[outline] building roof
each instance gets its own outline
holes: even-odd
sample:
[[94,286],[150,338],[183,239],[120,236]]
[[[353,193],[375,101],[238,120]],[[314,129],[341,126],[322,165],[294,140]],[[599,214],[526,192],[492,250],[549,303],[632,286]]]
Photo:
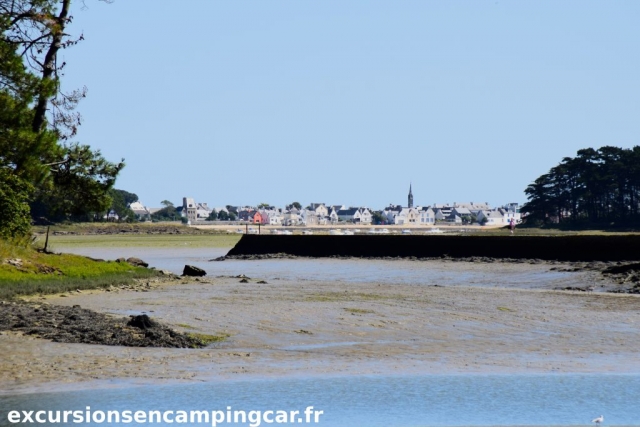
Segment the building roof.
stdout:
[[350,209],[346,209],[337,211],[337,214],[340,216],[348,216],[346,215],[353,216],[359,209],[357,208],[348,208]]
[[457,207],[453,209],[455,210],[455,212],[459,215],[471,215],[471,211],[467,208]]
[[484,215],[488,218],[503,218],[503,214],[496,210],[491,210],[489,211],[482,211]]

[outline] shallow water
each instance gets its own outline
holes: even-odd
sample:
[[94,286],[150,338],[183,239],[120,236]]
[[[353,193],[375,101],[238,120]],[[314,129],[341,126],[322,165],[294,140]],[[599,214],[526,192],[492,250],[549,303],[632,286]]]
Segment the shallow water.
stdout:
[[73,253],[103,259],[116,259],[120,257],[138,257],[149,263],[152,267],[169,270],[181,275],[185,264],[195,265],[205,270],[209,276],[235,276],[241,274],[254,278],[269,280],[295,280],[299,281],[314,280],[366,283],[371,282],[389,284],[397,283],[406,284],[418,284],[457,286],[455,285],[474,286],[532,288],[549,288],[581,285],[578,274],[572,273],[551,271],[548,265],[542,264],[538,265],[497,263],[491,264],[432,261],[339,259],[307,259],[227,260],[221,262],[209,261],[227,253],[230,248],[99,248],[84,247],[80,248],[65,248],[64,252]]
[[[0,412],[4,417],[8,410],[84,410],[88,405],[92,411],[122,410],[225,410],[229,405],[232,410],[304,410],[308,405],[324,412],[317,425],[339,427],[368,426],[498,426],[589,425],[592,418],[604,414],[606,425],[640,425],[640,408],[637,404],[640,393],[640,377],[629,375],[587,375],[551,374],[547,375],[438,375],[413,377],[403,376],[389,377],[385,376],[341,378],[231,381],[200,384],[149,386],[122,389],[28,395],[0,398]],[[0,426],[9,425],[4,418],[0,418]],[[169,423],[156,423],[165,426]]]

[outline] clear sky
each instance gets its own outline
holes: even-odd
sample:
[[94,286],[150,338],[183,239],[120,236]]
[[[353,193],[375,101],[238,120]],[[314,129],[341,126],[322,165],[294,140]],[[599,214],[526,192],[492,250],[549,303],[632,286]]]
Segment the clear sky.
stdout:
[[405,205],[410,181],[416,204],[476,201],[495,205],[526,201],[524,189],[540,175],[581,148],[611,145],[628,148],[638,144],[640,127],[640,1],[482,1],[266,0],[260,1],[170,0],[116,0],[111,4],[87,0],[85,11],[76,0],[70,33],[84,33],[85,41],[61,54],[68,63],[63,83],[67,90],[86,85],[90,91],[79,109],[85,119],[76,140],[100,149],[107,159],[127,161],[115,187],[136,193],[145,205],[158,208],[165,198],[179,205],[185,195],[212,206],[268,203],[281,206],[298,200],[303,206],[312,202],[381,208],[391,203]]

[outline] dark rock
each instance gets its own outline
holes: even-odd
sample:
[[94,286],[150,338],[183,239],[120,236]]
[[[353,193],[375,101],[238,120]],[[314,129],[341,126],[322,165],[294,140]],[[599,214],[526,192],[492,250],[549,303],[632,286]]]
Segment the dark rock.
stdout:
[[615,274],[632,273],[640,270],[640,263],[634,263],[623,265],[619,265],[619,262],[618,265],[604,269],[601,274]]
[[574,291],[580,291],[582,292],[593,291],[593,288],[591,287],[583,287],[569,286],[567,287],[560,288],[556,288],[557,290]]
[[192,276],[199,277],[207,275],[206,271],[198,267],[193,266],[189,265],[185,265],[182,276]]
[[242,279],[238,282],[241,283],[249,283],[249,281],[245,278],[246,279]]
[[122,257],[115,260],[119,263],[126,262],[126,259]]
[[150,319],[149,315],[143,314],[142,315],[132,316],[130,321],[126,324],[129,326],[135,327],[139,329],[145,329],[151,328],[157,326],[156,322]]
[[135,257],[130,257],[125,261],[132,265],[136,266],[145,267],[145,268],[148,267],[148,263],[147,263],[140,259]]

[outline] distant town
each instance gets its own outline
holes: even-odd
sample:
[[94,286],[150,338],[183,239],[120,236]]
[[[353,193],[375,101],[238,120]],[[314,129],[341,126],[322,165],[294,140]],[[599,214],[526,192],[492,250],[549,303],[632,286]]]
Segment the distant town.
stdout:
[[[428,206],[414,206],[412,190],[410,185],[406,206],[393,205],[377,210],[362,206],[357,207],[342,205],[334,205],[317,202],[304,207],[298,201],[284,207],[270,206],[264,203],[257,206],[233,206],[229,205],[213,207],[204,202],[197,202],[194,198],[184,197],[181,206],[166,206],[162,208],[150,208],[137,201],[128,205],[138,220],[145,221],[157,220],[161,211],[171,208],[176,218],[191,225],[211,223],[215,221],[232,221],[256,225],[287,226],[302,226],[307,227],[344,224],[418,226],[433,226],[438,224],[503,226],[521,222],[519,203],[508,203],[499,207],[492,207],[487,203],[469,202],[446,204],[435,204]],[[115,215],[115,211],[108,214]],[[165,201],[165,205],[171,204]]]

